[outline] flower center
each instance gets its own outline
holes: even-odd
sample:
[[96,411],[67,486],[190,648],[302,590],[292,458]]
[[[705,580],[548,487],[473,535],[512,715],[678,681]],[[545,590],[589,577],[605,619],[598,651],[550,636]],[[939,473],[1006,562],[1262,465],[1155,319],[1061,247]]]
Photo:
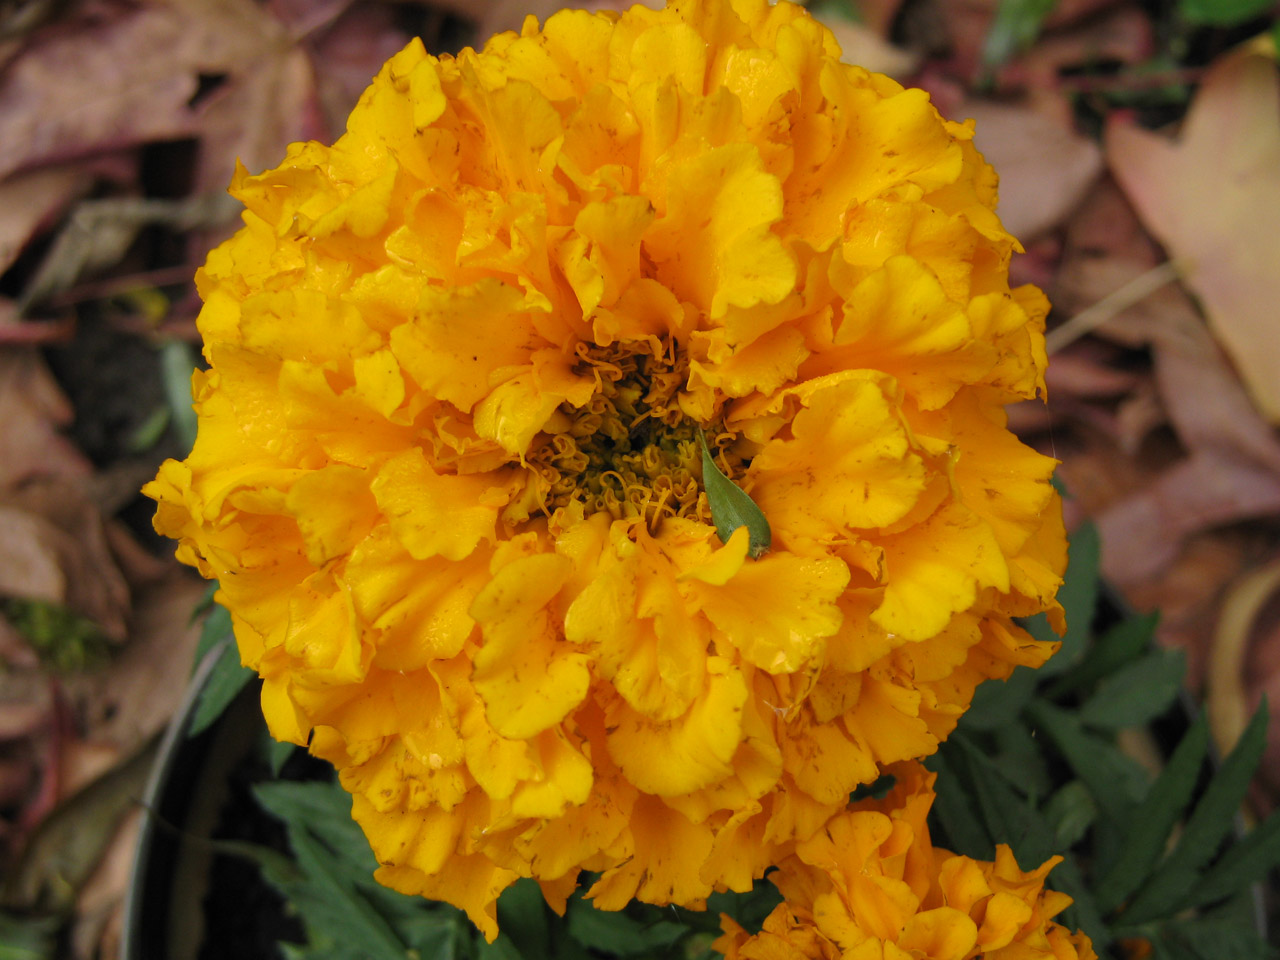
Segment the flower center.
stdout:
[[[591,400],[579,409],[564,403],[547,427],[546,440],[529,454],[526,462],[538,479],[544,509],[549,516],[577,501],[588,515],[604,510],[616,519],[643,519],[654,532],[665,517],[682,517],[711,523],[710,509],[703,487],[697,423],[681,410],[677,399],[688,378],[688,359],[672,340],[667,342],[661,353],[638,351],[633,344],[578,345],[578,370],[591,369],[598,386]],[[727,465],[736,472],[741,459],[728,454]]]

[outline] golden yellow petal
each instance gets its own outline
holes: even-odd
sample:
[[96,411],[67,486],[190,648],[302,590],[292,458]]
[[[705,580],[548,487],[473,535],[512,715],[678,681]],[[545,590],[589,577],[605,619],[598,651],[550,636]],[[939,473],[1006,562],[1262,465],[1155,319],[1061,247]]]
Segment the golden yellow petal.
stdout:
[[728,307],[778,302],[792,291],[796,277],[796,265],[782,243],[768,227],[782,215],[782,189],[776,178],[763,171],[758,150],[746,144],[727,144],[674,165],[667,179],[666,210],[645,235],[644,249],[657,265],[657,276],[682,299],[690,300],[715,318],[723,316]]
[[485,639],[474,658],[473,683],[486,705],[487,718],[499,735],[523,740],[559,722],[585,697],[590,679],[586,657],[566,642],[547,608],[569,574],[569,560],[554,554],[542,554],[516,560],[498,571],[473,602],[469,613],[480,625]]
[[711,885],[699,880],[699,869],[711,851],[712,837],[710,828],[693,824],[658,798],[641,794],[637,799],[631,815],[630,829],[634,839],[634,855],[624,863],[605,872],[586,894],[600,910],[620,910],[633,898],[652,904],[663,905],[675,903],[694,909],[700,909],[711,892]]
[[968,609],[976,599],[978,590],[987,586],[1004,591],[1009,587],[1009,567],[989,526],[958,503],[942,507],[924,523],[881,541],[886,551],[887,584],[881,605],[871,617],[886,630],[913,640],[925,639],[944,628],[954,613]]
[[803,398],[804,406],[792,420],[792,439],[777,439],[766,445],[750,466],[751,492],[763,511],[782,530],[822,540],[848,535],[852,529],[885,527],[899,521],[912,507],[924,489],[926,472],[922,458],[911,449],[907,433],[882,388],[875,380],[847,379],[825,382]]
[[808,559],[775,552],[743,565],[724,585],[696,582],[689,585],[698,605],[724,638],[745,660],[771,673],[794,672],[807,663],[819,661],[824,640],[839,631],[842,618],[836,601],[848,582],[848,568],[839,560]]
[[437,473],[429,464],[420,448],[414,447],[388,460],[379,471],[371,486],[374,497],[398,539],[414,559],[423,560],[439,555],[448,560],[462,560],[483,541],[493,542],[497,535],[496,526],[498,514],[510,497],[511,473],[507,472],[463,476]]
[[684,714],[669,721],[655,722],[636,712],[621,699],[607,708],[610,730],[608,741],[609,754],[630,782],[642,791],[660,796],[673,796],[691,792],[727,776],[732,770],[732,760],[741,738],[743,708],[747,697],[746,683],[740,671],[723,658],[709,657],[706,664],[707,676],[705,688]]
[[908,919],[896,945],[909,952],[916,951],[932,960],[966,960],[977,941],[977,927],[973,920],[966,914],[949,907],[943,907],[918,913]]

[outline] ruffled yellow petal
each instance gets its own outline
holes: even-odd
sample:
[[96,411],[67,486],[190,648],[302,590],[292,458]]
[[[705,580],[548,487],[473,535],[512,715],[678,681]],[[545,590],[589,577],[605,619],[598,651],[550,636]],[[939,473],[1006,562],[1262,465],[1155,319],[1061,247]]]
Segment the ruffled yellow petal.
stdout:
[[473,602],[469,613],[481,627],[485,639],[475,656],[473,678],[476,690],[485,701],[488,719],[498,733],[509,738],[526,739],[561,721],[585,696],[590,679],[586,656],[568,649],[545,606],[560,589],[569,573],[569,561],[553,553],[518,559],[498,571]]
[[688,793],[728,775],[741,735],[743,705],[747,696],[747,685],[740,671],[721,658],[708,656],[706,688],[683,715],[665,722],[655,722],[633,710],[621,700],[607,708],[610,729],[608,743],[610,756],[630,782],[643,792],[662,797]]
[[791,425],[792,439],[776,439],[766,446],[752,462],[752,494],[765,512],[782,529],[799,536],[822,540],[849,537],[854,529],[890,527],[908,513],[924,490],[926,474],[924,460],[911,449],[909,438],[881,383],[862,379],[836,379],[806,396]]
[[392,530],[411,556],[421,561],[439,555],[451,561],[465,559],[482,541],[495,541],[498,513],[510,497],[509,485],[504,489],[501,475],[483,474],[467,476],[440,474],[431,469],[420,449],[414,448],[403,452],[385,463],[371,486],[379,508],[388,520]]
[[598,909],[619,910],[634,898],[660,905],[676,903],[699,909],[713,888],[699,879],[700,867],[710,853],[712,837],[708,829],[691,823],[656,797],[641,795],[633,808],[630,823],[634,852],[623,865],[605,872],[587,893]]
[[775,553],[742,566],[725,584],[689,583],[695,601],[723,638],[748,662],[770,672],[794,672],[805,663],[818,659],[823,641],[838,631],[842,619],[836,600],[849,580],[848,568],[838,560],[813,560]]

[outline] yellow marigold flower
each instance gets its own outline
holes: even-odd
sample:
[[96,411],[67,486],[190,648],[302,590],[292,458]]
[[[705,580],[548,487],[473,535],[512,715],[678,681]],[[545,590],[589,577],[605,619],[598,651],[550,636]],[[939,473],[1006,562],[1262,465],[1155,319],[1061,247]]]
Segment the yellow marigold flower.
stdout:
[[1051,919],[1073,902],[1064,894],[1045,889],[1045,877],[1062,858],[1056,856],[1034,871],[1022,872],[1007,845],[998,846],[995,863],[979,861],[932,847],[925,819],[933,801],[933,775],[912,761],[891,768],[898,781],[884,800],[858,802],[834,817],[822,831],[799,844],[770,877],[786,898],[766,920],[760,934],[750,935],[729,917],[721,915],[723,934],[714,945],[730,960],[968,960],[1097,960],[1088,936],[1070,932]]
[[[194,378],[200,437],[186,462],[167,462],[146,492],[158,501],[157,529],[180,540],[179,557],[220,582],[244,660],[263,676],[262,706],[272,732],[334,762],[391,886],[456,902],[492,937],[495,896],[518,876],[535,876],[552,903],[563,903],[582,867],[602,873],[591,892],[598,906],[617,909],[633,898],[698,906],[713,889],[744,889],[795,842],[809,839],[881,765],[930,753],[952,728],[980,682],[1049,656],[1012,621],[1055,605],[1066,548],[1049,461],[1008,433],[1002,406],[1043,390],[1045,298],[1033,288],[1008,289],[1007,264],[1017,245],[995,218],[995,176],[971,145],[972,127],[942,120],[923,93],[841,62],[833,37],[796,5],[757,0],[688,0],[662,11],[564,12],[454,57],[432,57],[416,41],[387,62],[334,145],[294,144],[280,167],[255,176],[238,169],[231,190],[246,206],[243,230],[212,253],[198,276],[207,369]],[[702,481],[700,429],[722,470],[754,498],[773,528],[773,551],[753,561],[744,528],[720,543]]]

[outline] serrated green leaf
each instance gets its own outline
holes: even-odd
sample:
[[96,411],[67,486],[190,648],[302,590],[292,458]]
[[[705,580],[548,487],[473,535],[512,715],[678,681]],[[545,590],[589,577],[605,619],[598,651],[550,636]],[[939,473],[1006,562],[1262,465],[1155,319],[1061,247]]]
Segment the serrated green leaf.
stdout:
[[688,926],[694,918],[705,917],[706,925],[718,933],[720,928],[718,918],[721,913],[727,913],[750,933],[758,932],[766,918],[783,899],[775,886],[766,880],[757,880],[750,891],[742,892],[727,891],[714,893],[708,897],[705,913],[691,913],[684,911],[680,914]]
[[203,687],[187,733],[187,737],[194,737],[206,729],[220,717],[226,708],[255,676],[254,671],[242,665],[237,645],[232,638],[224,638],[217,660]]
[[351,796],[336,783],[317,781],[273,781],[255,785],[252,792],[260,806],[289,827],[311,831],[332,851],[332,855],[356,876],[370,875],[377,866],[377,862],[363,833],[351,817]]
[[[1061,639],[1062,645],[1057,654],[1038,670],[1041,679],[1060,675],[1075,666],[1083,658],[1096,610],[1099,584],[1100,541],[1096,527],[1091,524],[1084,524],[1071,536],[1068,567],[1057,598],[1063,607],[1067,623],[1066,633]],[[1024,625],[1036,639],[1053,641],[1058,639],[1049,627],[1044,613],[1025,621]]]
[[1165,850],[1173,829],[1190,803],[1208,748],[1208,729],[1206,717],[1202,714],[1184,736],[1142,803],[1135,808],[1128,822],[1124,842],[1113,866],[1094,888],[1099,907],[1104,913],[1114,910],[1144,882]]
[[286,741],[276,741],[263,727],[263,742],[260,747],[273,776],[278,777],[285,763],[298,747],[294,744]]
[[477,932],[462,912],[442,905],[437,905],[437,909],[423,909],[396,919],[394,925],[408,948],[416,950],[421,960],[465,960],[474,954]]
[[[289,843],[297,862],[297,875],[284,877],[279,870],[264,870],[264,875],[297,910],[311,939],[321,946],[329,939],[337,950],[356,946],[363,960],[404,960],[407,946],[361,888],[376,883],[371,876],[376,863],[365,838],[334,794],[342,791],[331,784],[308,782],[275,782],[256,785],[254,792],[261,807],[285,822]],[[337,957],[349,956],[338,951]]]
[[1266,821],[1237,842],[1208,870],[1181,904],[1182,908],[1197,907],[1226,899],[1261,879],[1280,865],[1280,810],[1271,814]]
[[477,957],[481,960],[522,960],[521,954],[511,939],[505,933],[501,933],[491,944],[481,939],[477,945]]
[[757,558],[767,552],[771,545],[771,529],[762,511],[748,495],[725,475],[714,462],[701,429],[698,434],[702,457],[703,485],[707,495],[713,521],[720,540],[727,544],[734,531],[741,527],[747,527],[749,540],[748,553],[753,558]]
[[1230,27],[1264,15],[1273,7],[1273,0],[1179,0],[1179,11],[1184,18],[1192,23],[1220,27]]
[[1022,794],[1037,801],[1051,793],[1054,784],[1044,751],[1044,744],[1033,737],[1026,723],[1020,720],[993,732],[994,753],[990,756],[1008,781]]
[[1124,755],[1109,742],[1085,730],[1074,715],[1042,700],[1035,700],[1028,708],[1028,714],[1053,742],[1077,776],[1088,787],[1100,809],[1112,820],[1124,821],[1132,808],[1145,796],[1148,784],[1146,772],[1137,762]]
[[979,808],[987,825],[987,831],[996,843],[1005,843],[1011,847],[1023,870],[1034,870],[1053,854],[1054,831],[1029,801],[1015,791],[1011,782],[995,764],[976,746],[963,736],[958,741],[968,760],[971,772],[970,787],[978,801]]
[[1124,922],[1134,924],[1172,914],[1184,898],[1191,893],[1203,868],[1213,859],[1223,841],[1233,828],[1233,823],[1261,757],[1265,742],[1268,712],[1265,699],[1230,754],[1224,761],[1197,804],[1178,843],[1162,862],[1150,882],[1146,884],[1125,913]]
[[961,718],[960,724],[966,729],[982,731],[994,731],[1013,723],[1035,694],[1038,682],[1036,672],[1030,668],[1018,667],[1005,681],[991,680],[984,682],[977,687],[970,707]]
[[1168,711],[1181,690],[1186,670],[1185,651],[1156,649],[1099,682],[1096,692],[1079,708],[1078,717],[1087,726],[1109,729],[1144,725]]
[[360,953],[370,960],[404,960],[406,948],[389,924],[356,888],[352,877],[337,864],[326,849],[307,831],[290,824],[289,841],[306,880],[286,892],[290,901],[297,906],[307,927],[331,936],[338,943],[359,945]]
[[537,882],[529,878],[522,878],[502,893],[497,905],[499,927],[519,949],[519,954],[526,960],[551,960],[552,951],[547,913],[548,909]]
[[1158,611],[1148,614],[1130,617],[1115,625],[1090,645],[1078,665],[1061,676],[1046,692],[1046,696],[1053,700],[1069,692],[1086,689],[1138,658],[1151,648],[1160,617]]
[[1163,937],[1167,942],[1176,943],[1197,960],[1268,960],[1276,955],[1274,950],[1261,938],[1256,930],[1237,921],[1208,918],[1193,918],[1171,922],[1163,932]]
[[1103,957],[1113,938],[1073,855],[1069,852],[1063,852],[1063,862],[1056,866],[1051,874],[1050,887],[1073,897],[1073,904],[1057,919],[1069,928],[1083,930],[1091,939],[1095,950]]
[[668,920],[645,923],[623,912],[603,911],[595,909],[589,901],[576,897],[569,901],[567,912],[567,929],[570,937],[586,949],[622,957],[636,957],[667,948],[689,934],[690,928],[685,924]]
[[936,821],[947,841],[947,846],[956,853],[974,858],[990,860],[993,856],[995,841],[983,825],[984,821],[961,771],[967,765],[964,754],[954,742],[954,738],[941,744],[937,753],[925,760],[926,767],[937,774],[934,803],[930,811],[930,818]]
[[1097,817],[1098,807],[1089,790],[1081,780],[1072,780],[1058,790],[1051,796],[1044,809],[1044,815],[1054,829],[1057,850],[1070,849],[1082,840]]

